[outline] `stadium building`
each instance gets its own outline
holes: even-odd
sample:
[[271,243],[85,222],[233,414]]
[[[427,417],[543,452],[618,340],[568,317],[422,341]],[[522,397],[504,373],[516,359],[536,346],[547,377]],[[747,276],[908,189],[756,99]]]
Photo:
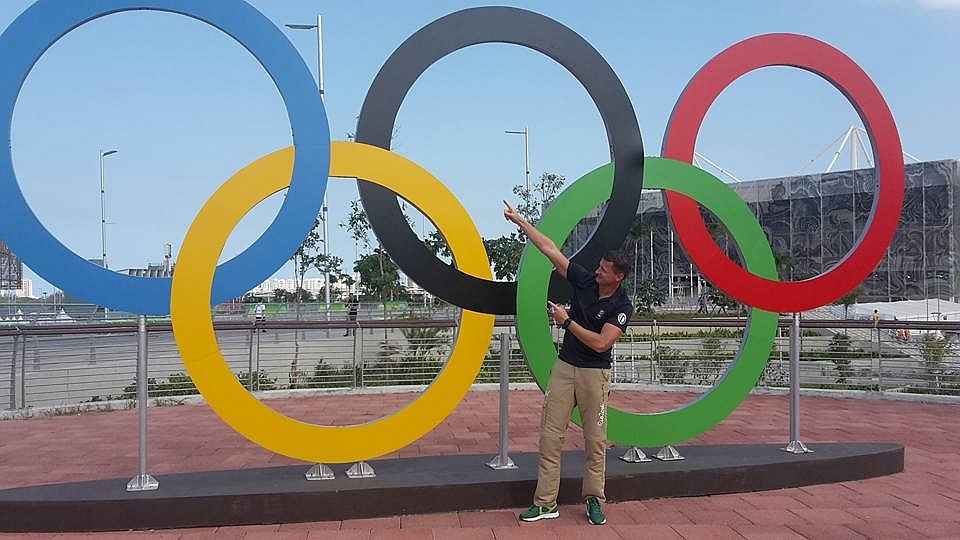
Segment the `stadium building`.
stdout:
[[[841,262],[867,226],[876,188],[874,168],[728,183],[748,204],[766,233],[775,254],[782,258],[781,279],[800,280],[816,276]],[[887,254],[861,286],[857,302],[885,302],[934,298],[957,301],[958,274],[955,269],[960,245],[957,214],[960,207],[960,163],[956,159],[907,164],[906,169],[906,191],[899,227]],[[644,191],[638,210],[639,225],[625,242],[624,249],[635,256],[637,279],[652,279],[675,303],[688,303],[710,286],[690,262],[668,222],[661,192]],[[718,244],[735,260],[739,260],[734,240],[711,214],[705,218]],[[574,232],[567,247],[574,248],[584,241],[592,230],[597,217],[585,218]]]

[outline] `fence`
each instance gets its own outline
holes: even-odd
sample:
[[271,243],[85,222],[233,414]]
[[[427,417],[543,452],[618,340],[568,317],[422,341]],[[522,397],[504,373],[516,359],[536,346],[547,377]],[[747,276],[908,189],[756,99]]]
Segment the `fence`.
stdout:
[[[911,322],[881,321],[875,326],[872,321],[815,321],[801,321],[799,381],[802,388],[861,390],[894,393],[960,395],[960,322]],[[724,374],[737,352],[744,332],[745,321],[704,319],[699,321],[650,321],[646,327],[636,326],[618,342],[616,349],[615,380],[622,382],[641,382],[667,384],[711,385]],[[789,343],[790,321],[785,319],[780,322],[777,336],[766,367],[757,384],[762,387],[785,387],[789,385]]]
[[[92,304],[16,299],[0,300],[0,328],[39,324],[50,325],[80,323],[106,323],[119,324],[135,321],[138,315],[127,312],[108,310]],[[456,316],[457,309],[445,303],[432,303],[388,302],[386,309],[379,303],[360,303],[359,316],[363,319],[391,319],[408,317],[445,319]],[[348,307],[342,302],[332,302],[328,309],[321,301],[305,301],[298,305],[294,303],[269,303],[265,305],[267,317],[272,320],[314,320],[335,321],[348,319]],[[227,302],[216,306],[213,312],[218,321],[246,321],[253,317],[256,303]]]
[[[255,391],[319,388],[340,389],[429,384],[442,369],[455,339],[457,324],[453,318],[399,320],[323,321],[271,320],[257,327],[250,320],[216,322],[218,342],[229,365],[243,385]],[[871,321],[802,321],[800,340],[800,387],[960,396],[960,322],[908,322],[882,321],[875,327]],[[13,410],[68,407],[94,402],[136,399],[137,324],[97,324],[34,324],[0,330],[0,408]],[[711,386],[723,374],[738,351],[746,320],[741,319],[691,319],[658,321],[635,321],[615,347],[614,381],[620,383]],[[148,325],[149,397],[173,399],[198,393],[181,362],[170,325],[160,320]],[[759,387],[786,387],[789,383],[789,320],[783,320],[767,366],[757,383]],[[501,319],[495,333],[509,333],[509,372],[511,382],[532,382],[510,319]],[[493,339],[476,382],[499,382],[500,342]]]

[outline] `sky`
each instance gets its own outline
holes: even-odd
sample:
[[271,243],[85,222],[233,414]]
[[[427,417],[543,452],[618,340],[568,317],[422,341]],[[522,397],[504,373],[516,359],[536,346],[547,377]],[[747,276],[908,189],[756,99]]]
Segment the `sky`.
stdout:
[[[292,142],[285,106],[270,77],[241,45],[212,27],[186,17],[156,12],[127,12],[96,19],[65,35],[42,56],[24,83],[13,117],[11,150],[19,185],[35,214],[64,245],[87,259],[100,257],[99,151],[117,149],[105,159],[107,256],[111,268],[141,267],[162,260],[164,243],[173,245],[174,260],[193,217],[221,183],[247,164]],[[795,32],[821,39],[844,51],[873,78],[895,116],[905,151],[923,160],[960,158],[955,129],[960,123],[957,93],[960,71],[956,69],[960,0],[901,0],[672,2],[674,1],[506,1],[554,18],[580,34],[600,52],[624,83],[638,118],[647,155],[659,155],[661,138],[676,100],[695,71],[721,50],[750,36],[772,32]],[[528,129],[531,179],[552,171],[572,181],[609,160],[608,143],[598,113],[582,87],[562,67],[538,53],[517,46],[493,44],[470,47],[443,58],[418,79],[400,110],[392,149],[428,169],[459,197],[484,237],[496,237],[513,229],[502,218],[500,199],[512,197],[511,187],[524,182],[524,139],[503,131]],[[755,71],[734,82],[713,104],[701,130],[696,149],[741,180],[823,171],[832,154],[830,149],[816,163],[807,163],[858,120],[853,107],[829,83],[806,71],[778,66]],[[403,40],[438,17],[479,3],[458,1],[249,0],[279,28],[288,23],[311,23],[323,15],[324,100],[332,140],[345,140],[353,131],[366,91],[384,61]],[[330,208],[330,249],[350,272],[360,250],[341,225],[357,192],[354,181],[331,179],[327,191]],[[230,259],[256,239],[277,213],[282,194],[262,202],[236,227],[220,259]],[[315,74],[318,46],[314,32],[283,30]],[[26,0],[0,1],[0,28],[5,28],[33,2]],[[35,292],[55,290],[25,263],[25,277],[35,278]],[[292,277],[292,265],[279,262],[276,277]],[[423,216],[414,217],[416,230],[431,231]]]

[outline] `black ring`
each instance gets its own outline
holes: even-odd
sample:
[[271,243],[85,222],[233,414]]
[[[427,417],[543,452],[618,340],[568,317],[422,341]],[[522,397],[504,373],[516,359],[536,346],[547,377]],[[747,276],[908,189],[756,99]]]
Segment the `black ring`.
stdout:
[[[599,110],[609,141],[612,160],[616,164],[612,194],[593,234],[572,259],[589,268],[596,264],[606,251],[619,246],[633,223],[641,195],[644,154],[642,140],[634,109],[621,82],[603,57],[577,33],[556,21],[536,13],[511,7],[482,7],[463,10],[440,18],[417,31],[399,46],[383,65],[366,95],[358,121],[356,141],[389,149],[397,114],[405,96],[419,76],[435,62],[450,53],[470,45],[499,42],[524,46],[546,55],[566,68],[583,86]],[[384,248],[408,277],[435,296],[468,310],[496,314],[514,314],[516,309],[516,283],[491,281],[468,275],[437,258],[420,240],[405,220],[395,193],[374,183],[359,181],[358,189],[371,226]]]

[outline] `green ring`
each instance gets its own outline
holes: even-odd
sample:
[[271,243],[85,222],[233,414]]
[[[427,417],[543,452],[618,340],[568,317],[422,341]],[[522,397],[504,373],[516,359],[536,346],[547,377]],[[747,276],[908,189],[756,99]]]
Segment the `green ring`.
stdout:
[[[687,405],[670,411],[648,414],[625,412],[610,406],[608,410],[608,439],[620,444],[639,446],[662,446],[687,440],[707,431],[728,416],[747,396],[762,373],[772,348],[778,321],[778,314],[751,308],[743,342],[737,355],[727,371],[712,389]],[[776,265],[767,238],[749,207],[735,192],[711,174],[687,163],[663,158],[646,157],[644,168],[644,187],[679,192],[698,201],[720,219],[736,240],[748,270],[761,277],[777,279]],[[518,275],[517,306],[517,327],[521,345],[531,371],[541,389],[545,388],[553,365],[558,359],[545,309],[549,279],[553,267],[545,256],[536,249],[526,249],[522,258]],[[568,187],[552,204],[537,227],[560,246],[582,217],[608,199],[611,192],[614,167],[609,164],[588,173]],[[580,426],[579,412],[574,410],[573,419]]]

